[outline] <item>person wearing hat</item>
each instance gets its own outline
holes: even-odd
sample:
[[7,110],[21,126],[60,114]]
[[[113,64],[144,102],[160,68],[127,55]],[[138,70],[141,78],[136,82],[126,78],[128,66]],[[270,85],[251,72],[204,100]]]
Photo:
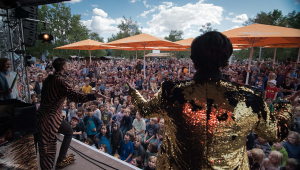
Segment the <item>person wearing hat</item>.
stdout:
[[79,121],[79,118],[77,116],[73,116],[75,117],[72,117],[70,123],[71,127],[73,130],[73,138],[78,139],[76,140],[80,140],[80,135],[82,134],[82,130],[81,129],[78,125]]
[[91,93],[95,93],[96,92],[96,88],[94,86],[91,90]]
[[273,102],[274,100],[275,102],[276,97],[278,93],[278,88],[276,86],[276,80],[270,80],[268,83],[268,85],[265,90],[265,92],[264,99],[271,98]]

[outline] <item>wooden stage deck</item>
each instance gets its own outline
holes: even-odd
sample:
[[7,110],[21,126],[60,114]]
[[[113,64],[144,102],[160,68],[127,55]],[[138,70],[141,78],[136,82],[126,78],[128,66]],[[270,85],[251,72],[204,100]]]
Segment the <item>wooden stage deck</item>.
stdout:
[[[104,153],[100,151],[74,139],[73,139],[70,146],[74,148],[84,154],[96,160],[106,164],[106,165],[97,162],[89,158],[84,159],[84,158],[80,156],[80,155],[69,148],[68,153],[69,154],[74,154],[76,159],[74,163],[64,168],[63,170],[96,170],[100,169],[107,170],[116,170],[114,169],[123,170],[140,170],[140,169],[129,164],[110,155]],[[61,144],[60,140],[57,143],[57,157],[58,155]],[[63,136],[62,135],[58,135],[58,139],[62,140]],[[93,164],[94,163],[100,166],[100,167],[97,166]]]

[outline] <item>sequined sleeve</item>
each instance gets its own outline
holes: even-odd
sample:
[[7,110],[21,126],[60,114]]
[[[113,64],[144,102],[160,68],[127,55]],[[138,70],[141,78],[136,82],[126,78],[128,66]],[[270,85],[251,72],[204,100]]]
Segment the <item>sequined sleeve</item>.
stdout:
[[291,105],[289,101],[286,101],[282,100],[277,103],[275,109],[274,107],[274,112],[270,113],[270,112],[265,102],[263,102],[263,105],[261,109],[264,109],[260,112],[268,112],[266,113],[267,117],[264,120],[263,116],[259,117],[259,121],[256,127],[255,131],[258,135],[259,136],[265,139],[270,142],[278,142],[283,140],[287,137],[288,133],[288,128],[289,130],[292,115],[291,112]]
[[154,117],[158,117],[162,116],[163,113],[161,109],[161,104],[162,92],[160,88],[159,90],[150,101],[146,101],[137,90],[135,90],[130,94],[132,103],[136,108],[138,110],[142,117],[149,118]]

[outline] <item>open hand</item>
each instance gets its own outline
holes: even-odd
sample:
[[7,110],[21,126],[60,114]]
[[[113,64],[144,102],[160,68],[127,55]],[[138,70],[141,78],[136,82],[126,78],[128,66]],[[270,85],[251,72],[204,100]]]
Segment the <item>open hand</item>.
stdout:
[[95,98],[110,98],[108,96],[102,95],[100,91],[99,91],[95,93],[94,94]]
[[128,86],[128,90],[126,91],[124,91],[124,93],[128,93],[129,95],[133,92],[134,88],[133,90],[132,86],[130,86],[130,85],[127,80],[126,85]]

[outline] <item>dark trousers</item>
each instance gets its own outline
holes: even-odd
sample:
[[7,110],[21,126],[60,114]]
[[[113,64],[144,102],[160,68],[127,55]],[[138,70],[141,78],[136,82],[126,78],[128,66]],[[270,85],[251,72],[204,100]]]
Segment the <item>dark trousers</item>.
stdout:
[[60,150],[58,160],[60,161],[64,159],[66,157],[67,151],[70,145],[72,138],[73,134],[73,130],[70,125],[66,120],[63,120],[61,124],[59,130],[58,128],[58,133],[60,133],[64,135],[64,137]]
[[117,150],[119,155],[121,152],[121,148],[118,148],[118,145],[116,145],[112,144],[112,154],[113,156],[116,152]]

